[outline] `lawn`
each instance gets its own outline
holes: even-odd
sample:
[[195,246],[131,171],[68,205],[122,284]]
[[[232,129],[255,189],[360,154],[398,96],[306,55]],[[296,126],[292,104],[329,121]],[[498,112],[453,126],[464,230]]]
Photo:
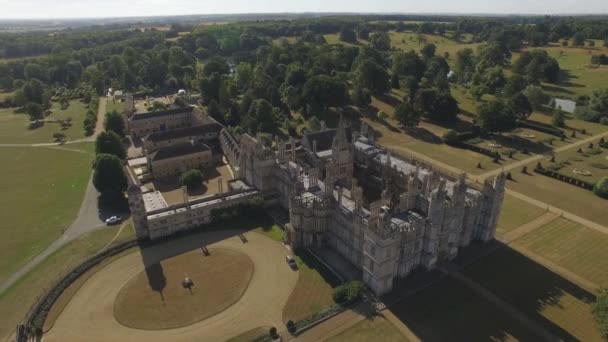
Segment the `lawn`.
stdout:
[[[94,231],[71,242],[52,254],[30,272],[25,275],[9,289],[0,295],[0,317],[4,317],[0,322],[0,337],[6,336],[14,331],[16,324],[20,322],[34,303],[36,298],[68,272],[87,258],[93,255],[111,241],[118,231],[118,227],[109,227]],[[114,245],[134,236],[125,236],[121,234],[121,238],[114,241]]]
[[[594,149],[589,149],[586,145],[581,147],[581,153],[577,152],[578,149],[572,149],[559,153],[555,155],[555,162],[550,162],[550,157],[541,161],[544,167],[558,172],[562,174],[592,183],[596,183],[604,177],[608,177],[608,149],[602,148],[597,148],[597,144],[594,142]],[[588,176],[574,173],[575,169],[588,171],[592,174]]]
[[72,118],[72,126],[66,129],[62,129],[59,123],[46,123],[41,127],[33,129],[29,129],[30,120],[28,115],[24,113],[14,113],[15,109],[13,108],[0,109],[0,143],[10,144],[11,143],[22,143],[20,144],[54,142],[53,134],[60,131],[66,135],[66,140],[72,140],[84,138],[83,122],[87,109],[84,103],[77,101],[71,101],[69,107],[65,110],[61,110],[58,103],[54,103],[51,109],[52,113],[45,120],[56,120]]
[[[210,247],[210,255],[205,255],[198,250],[192,251],[163,260],[159,263],[149,265],[121,288],[114,303],[114,316],[119,323],[130,328],[149,330],[170,329],[187,326],[213,316],[231,306],[239,300],[247,288],[253,274],[254,266],[252,261],[244,254],[229,249]],[[167,283],[167,279],[184,279],[186,273],[195,286],[190,290],[185,290],[180,281]]]
[[426,42],[418,43],[418,33],[408,31],[400,32],[390,31],[391,39],[391,46],[404,51],[414,50],[418,52],[427,44],[433,43],[436,47],[436,54],[442,56],[447,52],[449,56],[448,62],[452,64],[455,63],[456,55],[458,51],[469,47],[475,51],[480,44],[474,43],[457,42],[449,38],[436,35],[422,34]]
[[507,181],[507,187],[538,200],[572,213],[587,219],[604,225],[608,225],[608,216],[605,209],[608,208],[608,201],[597,196],[592,192],[558,180],[532,172],[533,169],[536,165],[536,161],[527,165],[528,173],[523,175],[518,168],[512,171],[513,181]]
[[254,231],[261,234],[266,236],[276,241],[282,242],[284,239],[286,234],[285,233],[278,225],[274,224],[269,226],[268,225],[261,227],[259,227],[253,230]]
[[361,321],[344,331],[326,340],[328,342],[373,342],[377,341],[390,342],[408,342],[409,340],[389,321],[380,315]]
[[557,219],[519,238],[515,242],[569,270],[574,273],[601,286],[608,286],[608,235],[583,226],[563,218]]
[[106,112],[118,111],[116,112],[121,113],[122,113],[124,109],[124,102],[116,101],[112,100],[112,99],[110,96],[107,100],[106,105]]
[[542,215],[546,211],[536,206],[535,206],[511,196],[506,195],[503,202],[497,228],[497,233],[504,234],[524,224],[529,222]]
[[[587,48],[563,47],[558,44],[553,44],[550,46],[540,48],[546,51],[558,61],[563,72],[564,81],[556,84],[543,83],[543,88],[552,95],[559,97],[565,97],[574,98],[578,95],[590,95],[595,89],[606,88],[606,77],[608,77],[608,66],[603,66],[596,68],[589,66],[592,54],[608,54],[608,49],[599,44],[594,48]],[[513,53],[513,62],[518,58],[518,53]],[[529,48],[528,50],[533,50],[538,48]]]
[[0,158],[4,161],[4,165],[0,170],[0,188],[2,192],[0,199],[0,205],[3,209],[0,213],[0,221],[3,227],[0,243],[0,281],[4,280],[11,274],[57,239],[76,217],[90,176],[91,164],[93,157],[93,143],[82,143],[65,146],[72,150],[44,147],[0,147]]
[[541,339],[505,313],[483,298],[451,278],[444,277],[426,289],[390,307],[391,311],[417,336],[423,341],[537,341]]
[[[521,311],[528,316],[565,341],[577,340],[584,341],[601,341],[592,316],[590,305],[594,299],[594,295],[588,292],[510,248],[505,246],[500,248],[491,254],[469,266],[463,271],[466,275]],[[548,249],[556,245],[548,242],[549,236],[543,235],[544,240],[540,243]],[[577,249],[573,248],[571,252],[582,256],[586,247],[580,245]],[[563,243],[568,244],[567,239],[560,239]]]
[[299,270],[299,276],[294,290],[290,295],[283,311],[283,320],[285,323],[290,320],[296,322],[306,318],[323,309],[335,304],[333,297],[333,287],[338,286],[340,283],[330,271],[316,260],[313,256],[304,250],[296,251],[295,257]]

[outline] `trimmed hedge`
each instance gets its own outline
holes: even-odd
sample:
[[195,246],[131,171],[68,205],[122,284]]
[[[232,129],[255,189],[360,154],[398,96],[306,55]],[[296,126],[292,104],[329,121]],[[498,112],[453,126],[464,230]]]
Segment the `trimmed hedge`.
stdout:
[[588,190],[593,190],[594,184],[581,180],[553,171],[543,168],[536,167],[533,171],[542,175],[550,177],[572,185]]
[[497,152],[484,148],[474,145],[470,144],[460,141],[455,141],[448,144],[448,145],[459,148],[467,149],[487,156],[493,158],[501,159],[500,154]]
[[545,133],[553,135],[560,137],[565,136],[564,132],[561,130],[557,128],[548,125],[544,125],[540,123],[526,120],[522,120],[518,121],[518,126],[521,127],[539,131]]

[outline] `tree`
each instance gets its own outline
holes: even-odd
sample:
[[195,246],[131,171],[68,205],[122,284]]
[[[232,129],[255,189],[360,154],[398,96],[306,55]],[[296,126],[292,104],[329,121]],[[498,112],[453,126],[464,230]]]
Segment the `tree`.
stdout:
[[31,121],[38,120],[43,118],[44,111],[41,105],[37,103],[32,102],[28,102],[25,107],[25,109],[29,116]]
[[433,121],[440,122],[453,122],[456,118],[459,110],[457,102],[448,91],[440,91],[435,88],[427,88],[419,90],[417,93],[414,100],[414,110],[418,112],[423,116]]
[[456,65],[455,70],[458,76],[458,80],[460,83],[465,82],[469,80],[468,75],[472,74],[475,70],[475,58],[473,50],[469,48],[467,48],[457,51],[456,58]]
[[408,52],[404,53],[398,53],[394,55],[392,67],[392,73],[401,76],[413,76],[418,82],[422,77],[426,68],[425,63],[420,57],[413,49]]
[[357,41],[357,36],[354,30],[348,27],[344,26],[340,31],[339,39],[344,42],[352,43],[356,43]]
[[395,109],[395,113],[394,115],[395,119],[405,127],[409,128],[413,128],[417,127],[420,121],[421,117],[420,112],[416,111],[412,105],[408,102],[401,102]]
[[66,136],[63,132],[57,132],[53,134],[53,139],[58,142],[63,142],[65,140]]
[[371,102],[371,96],[369,91],[365,88],[360,86],[356,86],[353,91],[352,95],[351,96],[351,100],[354,105],[358,107],[364,107],[370,104]]
[[187,187],[190,190],[196,189],[200,188],[203,181],[203,177],[202,172],[196,169],[192,169],[183,173],[180,177],[180,184]]
[[532,106],[529,101],[527,97],[520,92],[511,97],[509,101],[509,105],[510,109],[517,119],[523,120],[529,117],[533,110]]
[[63,95],[59,97],[58,101],[62,110],[66,110],[69,106],[69,100],[67,96],[65,95]]
[[330,107],[340,107],[348,104],[349,100],[347,85],[342,81],[336,78],[324,75],[319,75],[311,78],[303,85],[302,96],[303,105],[307,104],[314,110],[319,110],[323,111]]
[[565,115],[564,113],[559,106],[555,108],[554,107],[552,118],[552,125],[558,127],[565,127]]
[[550,96],[543,91],[541,87],[533,85],[529,85],[524,89],[523,93],[528,99],[533,108],[536,110],[540,109],[550,101]]
[[274,117],[274,109],[268,101],[264,99],[259,99],[252,102],[249,112],[246,114],[242,121],[242,125],[243,129],[252,131],[252,133],[262,132],[271,133],[275,131],[278,125]]
[[107,112],[105,116],[104,125],[104,129],[107,131],[111,131],[115,133],[120,137],[125,137],[125,123],[122,115],[115,110],[111,112]]
[[339,286],[334,289],[333,296],[335,302],[343,305],[355,302],[361,298],[365,290],[364,284],[360,281],[354,280]]
[[370,39],[370,45],[374,48],[381,51],[385,51],[390,50],[391,46],[390,35],[386,32],[378,31],[380,32],[375,32],[371,34]]
[[356,70],[357,80],[357,85],[369,89],[374,94],[381,94],[385,93],[390,89],[388,73],[386,69],[371,59],[368,59],[361,62]]
[[321,124],[319,120],[316,116],[313,115],[308,121],[308,126],[312,131],[316,131],[320,130],[321,126]]
[[248,88],[253,78],[253,69],[249,63],[241,62],[236,67],[236,79],[237,85],[240,89],[244,89]]
[[120,159],[126,158],[127,153],[119,135],[112,131],[105,131],[100,133],[96,139],[95,148],[96,154],[108,154],[113,155]]
[[579,47],[584,46],[585,40],[586,39],[585,35],[581,32],[577,32],[573,37],[573,45]]
[[489,133],[510,131],[516,127],[516,117],[510,109],[509,106],[500,100],[497,100],[486,103],[482,103],[478,108],[478,124],[482,130]]
[[389,115],[385,112],[381,110],[377,112],[377,118],[382,121],[384,121],[388,119],[389,117]]
[[507,78],[506,82],[503,88],[503,96],[507,98],[512,97],[516,94],[523,91],[527,87],[527,83],[524,77],[517,74],[515,74]]
[[559,80],[560,74],[560,67],[558,61],[552,57],[544,50],[535,50],[531,51],[525,51],[520,56],[513,64],[512,69],[515,74],[519,74],[525,77],[528,83],[534,84],[538,84],[542,81],[551,82],[555,82]]
[[399,76],[395,74],[392,74],[391,77],[391,87],[394,89],[400,89],[400,83]]
[[93,177],[93,183],[96,189],[101,193],[107,195],[120,195],[127,187],[127,179],[123,169],[122,161],[116,156],[108,154],[97,154],[95,162],[95,167]]
[[427,44],[421,49],[421,53],[425,59],[426,59],[430,58],[434,56],[436,51],[436,47],[434,44],[430,43],[428,44]]
[[[605,177],[596,183],[593,189],[594,194],[602,198],[607,199],[608,199],[608,177]],[[605,318],[607,320],[605,323],[608,323],[608,317],[607,315]],[[608,315],[608,311],[604,313],[604,314]],[[604,327],[608,329],[608,326]]]
[[203,73],[205,76],[209,76],[213,74],[213,73],[217,73],[221,75],[224,74],[228,74],[230,69],[228,64],[227,64],[225,60],[220,57],[214,57],[206,63],[203,68]]

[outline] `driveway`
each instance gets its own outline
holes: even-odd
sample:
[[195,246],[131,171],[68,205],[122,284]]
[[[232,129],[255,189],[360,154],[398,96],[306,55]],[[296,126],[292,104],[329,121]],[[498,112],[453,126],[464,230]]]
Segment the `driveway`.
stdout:
[[[270,326],[283,327],[282,312],[289,296],[295,287],[299,273],[291,270],[284,261],[286,251],[283,245],[255,232],[243,233],[248,240],[245,244],[237,235],[241,230],[202,233],[177,239],[124,256],[100,270],[88,279],[70,301],[56,321],[53,327],[44,337],[45,341],[221,341],[261,326]],[[163,259],[199,248],[205,244],[211,249],[216,246],[235,250],[248,256],[254,262],[254,273],[249,286],[239,301],[224,311],[210,318],[183,328],[160,330],[142,330],[125,327],[116,321],[113,314],[114,301],[120,290],[130,279],[145,270],[145,265],[155,263]],[[167,281],[181,281],[181,279],[167,279]]]

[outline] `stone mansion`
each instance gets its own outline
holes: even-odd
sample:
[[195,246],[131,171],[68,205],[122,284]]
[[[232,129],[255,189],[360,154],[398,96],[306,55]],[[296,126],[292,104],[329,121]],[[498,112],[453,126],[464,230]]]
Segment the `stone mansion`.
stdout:
[[341,119],[336,130],[323,127],[319,131],[306,133],[300,141],[278,141],[263,143],[261,136],[254,137],[248,134],[234,136],[226,128],[220,127],[217,137],[221,151],[236,176],[226,191],[177,205],[169,206],[156,196],[144,192],[134,176],[128,191],[129,203],[138,238],[155,238],[191,228],[211,221],[211,210],[236,204],[257,196],[263,196],[268,205],[276,205],[288,210],[287,241],[293,248],[330,249],[338,253],[358,269],[365,284],[378,295],[391,291],[395,279],[405,277],[415,268],[433,269],[439,261],[452,259],[473,240],[488,241],[493,240],[505,190],[505,176],[502,172],[491,182],[487,182],[478,188],[468,185],[464,174],[456,177],[442,173],[418,161],[395,156],[375,143],[373,130],[364,124],[356,131]]

